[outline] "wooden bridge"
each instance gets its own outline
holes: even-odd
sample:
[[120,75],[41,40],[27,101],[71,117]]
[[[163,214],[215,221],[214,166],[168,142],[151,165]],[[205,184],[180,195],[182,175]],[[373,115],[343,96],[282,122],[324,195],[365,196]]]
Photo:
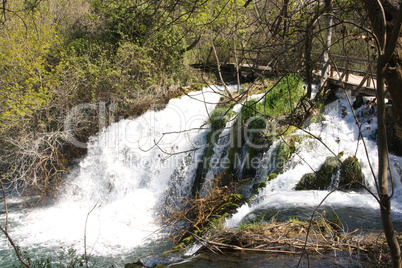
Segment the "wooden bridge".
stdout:
[[[374,68],[374,61],[366,59],[349,57],[338,55],[330,55],[330,61],[329,71],[326,82],[331,86],[340,87],[351,90],[353,95],[358,96],[376,96],[377,81],[376,80],[376,72]],[[321,70],[314,71],[314,76],[321,77]],[[318,55],[318,53],[312,53]]]
[[[359,96],[376,96],[376,89],[377,85],[376,78],[376,72],[374,68],[375,60],[364,59],[331,54],[329,55],[330,63],[329,72],[326,81],[327,85],[331,87],[341,87],[352,91],[352,95]],[[239,71],[245,78],[248,74],[253,77],[262,75],[267,76],[275,74],[281,74],[286,72],[273,67],[269,63],[263,62],[259,63],[258,59],[243,59],[242,62],[238,66]],[[322,54],[313,52],[311,57],[316,65],[316,70],[312,73],[317,79],[321,79],[321,70],[322,62],[321,58]],[[220,63],[219,68],[221,72],[234,77],[237,71],[236,64],[232,63]],[[199,64],[192,67],[213,70],[218,70],[218,64],[204,65]]]

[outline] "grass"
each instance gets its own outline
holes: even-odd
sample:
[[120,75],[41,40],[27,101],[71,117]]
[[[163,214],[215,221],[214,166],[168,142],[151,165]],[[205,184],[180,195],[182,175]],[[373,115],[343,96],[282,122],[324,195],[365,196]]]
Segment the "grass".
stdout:
[[[299,100],[305,93],[302,82],[304,78],[298,74],[289,74],[282,78],[276,85],[266,92],[265,96],[261,100],[253,99],[246,102],[242,110],[242,119],[244,123],[250,118],[254,116],[259,116],[263,115],[273,117],[290,114],[295,107]],[[260,126],[260,123],[257,122],[256,128]]]

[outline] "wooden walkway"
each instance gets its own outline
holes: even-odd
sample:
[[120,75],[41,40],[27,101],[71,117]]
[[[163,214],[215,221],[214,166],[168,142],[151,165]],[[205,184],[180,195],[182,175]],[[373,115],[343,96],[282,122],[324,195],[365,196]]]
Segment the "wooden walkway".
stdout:
[[[359,58],[347,57],[339,55],[330,55],[330,61],[329,74],[327,78],[327,83],[331,86],[340,87],[351,90],[353,95],[358,96],[376,96],[377,82],[375,78],[375,70],[373,70],[373,61],[371,60]],[[321,77],[321,70],[316,70],[313,74],[317,77]],[[355,69],[356,64],[360,65],[359,71]],[[366,69],[366,71],[361,71],[362,67]],[[341,64],[337,64],[340,60]],[[317,55],[319,53],[313,53]],[[319,58],[316,60],[319,61]]]
[[336,71],[333,75],[328,78],[328,82],[332,85],[345,88],[346,89],[351,89],[354,94],[352,95],[374,96],[376,95],[376,85],[377,83],[375,79],[371,79],[367,80],[363,79],[366,77],[362,76],[353,74],[349,74],[347,78],[343,77],[341,76],[344,74],[337,72]]
[[[373,60],[349,57],[338,55],[330,54],[330,63],[329,74],[326,81],[327,85],[334,87],[341,87],[352,91],[352,95],[357,96],[376,96],[377,82],[375,76],[374,64]],[[242,63],[237,66],[242,76],[250,75],[254,78],[254,74],[266,76],[274,74],[286,73],[263,63],[259,65],[255,63],[259,63],[256,59],[247,59],[245,60],[253,63]],[[232,63],[220,63],[219,68],[222,72],[233,76],[237,71],[236,64]],[[218,64],[212,64],[206,65],[198,64],[194,64],[193,67],[203,69],[214,70],[218,70]],[[312,58],[318,68],[322,66],[322,54],[318,53],[312,53]],[[312,72],[316,78],[321,78],[321,70],[316,70]]]

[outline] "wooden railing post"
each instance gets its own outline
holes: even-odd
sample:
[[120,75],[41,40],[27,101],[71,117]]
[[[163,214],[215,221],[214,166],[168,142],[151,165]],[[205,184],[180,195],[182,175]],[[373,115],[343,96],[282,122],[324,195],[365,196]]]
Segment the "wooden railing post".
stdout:
[[370,62],[368,67],[367,80],[366,86],[369,87],[370,87],[371,83],[372,75],[372,62]]
[[347,56],[346,60],[346,64],[345,73],[346,73],[345,78],[345,82],[348,82],[349,78],[349,66],[350,68],[349,63],[349,59]]
[[332,66],[335,62],[336,58],[334,56],[333,58],[331,54],[329,55],[330,61],[330,77],[332,78],[334,74],[334,69],[336,69]]

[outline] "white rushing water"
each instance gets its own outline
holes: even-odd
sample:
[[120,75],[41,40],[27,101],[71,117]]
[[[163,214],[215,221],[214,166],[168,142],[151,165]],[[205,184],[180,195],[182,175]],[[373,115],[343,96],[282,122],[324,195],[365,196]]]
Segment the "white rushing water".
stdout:
[[[236,227],[246,217],[252,220],[256,211],[272,208],[278,210],[286,210],[290,208],[307,207],[316,208],[331,190],[309,191],[295,191],[294,188],[304,174],[319,170],[327,156],[332,156],[330,150],[336,154],[343,152],[342,160],[350,156],[356,155],[361,164],[367,185],[372,192],[376,193],[374,179],[369,165],[369,161],[374,171],[377,172],[377,166],[376,123],[376,117],[372,108],[367,105],[356,110],[357,117],[361,123],[361,128],[367,148],[366,152],[362,141],[359,137],[359,129],[345,94],[342,90],[337,93],[339,99],[325,107],[322,121],[311,124],[304,129],[314,135],[321,138],[322,143],[316,139],[308,138],[308,133],[299,129],[293,134],[302,137],[301,141],[296,146],[296,151],[286,164],[284,172],[275,179],[266,183],[266,187],[260,191],[252,204],[246,204],[239,208],[236,214],[225,223],[229,227]],[[335,191],[321,205],[334,208],[354,208],[374,211],[378,210],[379,206],[374,197],[367,193],[348,191]],[[402,157],[390,156],[390,164],[394,180],[395,193],[392,200],[393,215],[395,220],[402,221]],[[275,165],[275,161],[261,166],[257,172],[258,176],[269,175],[270,165]],[[262,159],[271,159],[269,154],[273,150],[269,150]],[[357,218],[363,214],[357,214]],[[354,98],[350,97],[352,102]]]
[[[190,193],[198,163],[202,155],[206,141],[207,127],[199,128],[208,121],[209,115],[219,100],[222,88],[215,87],[205,89],[201,92],[193,92],[179,99],[172,99],[162,110],[150,111],[135,119],[127,119],[111,125],[88,142],[88,154],[80,163],[76,170],[69,176],[67,184],[60,191],[58,200],[50,206],[31,210],[15,210],[10,212],[10,234],[16,244],[31,253],[36,252],[55,254],[61,247],[65,249],[71,247],[82,253],[84,249],[84,234],[88,254],[108,258],[120,255],[130,255],[137,246],[142,245],[158,237],[157,213],[169,202],[176,202]],[[10,247],[5,237],[0,237],[0,251],[5,252],[0,257],[1,268],[11,259],[15,259],[9,251]]]

